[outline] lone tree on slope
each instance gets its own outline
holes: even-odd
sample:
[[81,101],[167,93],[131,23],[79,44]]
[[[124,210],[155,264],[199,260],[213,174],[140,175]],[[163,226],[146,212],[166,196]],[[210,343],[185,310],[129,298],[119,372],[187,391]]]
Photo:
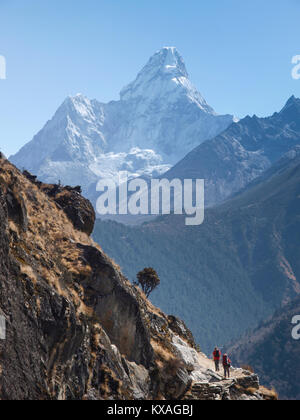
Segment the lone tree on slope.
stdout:
[[140,271],[137,275],[138,283],[137,281],[136,285],[140,285],[147,298],[148,298],[153,291],[160,285],[160,280],[156,271],[152,268],[145,268],[144,270]]

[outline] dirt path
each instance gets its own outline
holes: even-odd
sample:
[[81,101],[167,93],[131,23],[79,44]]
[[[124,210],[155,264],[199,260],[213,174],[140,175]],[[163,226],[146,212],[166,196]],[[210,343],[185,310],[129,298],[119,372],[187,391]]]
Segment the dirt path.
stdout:
[[[213,371],[215,371],[215,364],[213,360],[208,358],[205,354],[201,353],[199,355],[199,359],[200,365],[204,367]],[[237,378],[242,377],[245,375],[242,369],[232,368],[231,369],[231,378]],[[220,362],[221,371],[220,372],[222,377],[223,368],[222,370],[222,365]]]

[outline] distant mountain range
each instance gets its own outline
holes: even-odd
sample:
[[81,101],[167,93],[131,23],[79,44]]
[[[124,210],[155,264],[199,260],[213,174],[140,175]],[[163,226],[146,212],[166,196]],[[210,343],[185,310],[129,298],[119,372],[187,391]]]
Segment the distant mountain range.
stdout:
[[253,180],[261,175],[285,154],[296,146],[300,144],[300,100],[292,96],[281,111],[267,118],[247,117],[235,124],[230,125],[228,129],[213,139],[203,143],[195,149],[169,171],[165,176],[170,179],[178,178],[183,179],[205,179],[206,189],[206,205],[211,206],[223,201],[246,186]]
[[167,312],[177,314],[188,322],[202,348],[208,353],[215,344],[224,345],[231,340],[237,338],[249,328],[253,328],[279,308],[300,294],[300,260],[299,255],[300,215],[300,166],[299,147],[292,151],[243,192],[220,206],[207,210],[204,225],[196,227],[186,227],[182,216],[164,216],[154,222],[138,227],[131,228],[112,222],[96,222],[94,237],[108,254],[112,256],[131,280],[135,279],[136,273],[146,266],[153,266],[158,272],[161,278],[161,286],[153,295],[153,300]]
[[[183,60],[176,48],[166,47],[156,53],[138,75],[136,80],[120,91],[120,100],[106,104],[78,95],[66,99],[52,118],[32,140],[10,159],[20,169],[27,169],[44,182],[82,186],[84,195],[94,203],[97,197],[96,184],[100,178],[118,179],[119,171],[127,171],[130,178],[140,177],[149,181],[153,177],[173,179],[204,179],[206,211],[204,225],[191,227],[185,226],[185,216],[163,216],[139,226],[131,227],[113,222],[96,221],[93,237],[122,268],[130,280],[135,280],[137,271],[153,265],[161,279],[161,285],[150,298],[166,312],[183,318],[190,326],[203,350],[210,353],[215,344],[223,347],[230,341],[240,340],[230,348],[236,362],[254,365],[267,384],[275,386],[284,398],[300,398],[299,381],[299,348],[289,337],[290,330],[289,319],[294,312],[299,310],[300,282],[299,236],[300,232],[300,100],[292,96],[281,110],[266,118],[248,116],[239,121],[230,115],[217,115],[191,83]],[[261,322],[260,328],[240,339],[245,332],[256,327]]]
[[249,365],[260,373],[262,383],[275,388],[281,399],[287,399],[300,400],[300,341],[297,341],[292,338],[292,320],[296,315],[300,315],[300,297],[298,297],[282,309],[277,311],[275,315],[270,319],[262,324],[259,328],[245,336],[229,349],[235,364],[240,363],[245,365]]
[[93,198],[96,190],[95,185],[100,178],[116,178],[119,171],[127,170],[131,177],[144,176],[148,177],[161,175],[203,141],[214,137],[228,127],[235,120],[231,115],[220,116],[211,108],[190,81],[183,59],[174,47],[166,47],[156,53],[138,75],[135,81],[121,91],[120,100],[105,104],[80,96],[68,97],[57,111],[54,116],[35,137],[10,159],[17,167],[27,169],[39,177],[42,181],[54,183],[60,181],[68,185],[81,185],[86,196]]
[[206,192],[205,201],[207,207],[220,203],[246,186],[261,175],[285,154],[300,144],[300,100],[292,96],[281,111],[267,118],[247,117],[238,122],[230,115],[220,116],[211,108],[190,81],[183,59],[174,47],[165,47],[152,56],[135,80],[121,91],[120,100],[105,104],[77,95],[66,99],[54,116],[35,137],[10,159],[17,167],[26,169],[38,176],[42,181],[52,183],[60,182],[67,185],[81,185],[85,196],[95,204],[98,196],[95,185],[99,179],[107,178],[117,180],[120,171],[127,171],[130,178],[141,177],[147,179],[153,177],[189,179],[205,179]]

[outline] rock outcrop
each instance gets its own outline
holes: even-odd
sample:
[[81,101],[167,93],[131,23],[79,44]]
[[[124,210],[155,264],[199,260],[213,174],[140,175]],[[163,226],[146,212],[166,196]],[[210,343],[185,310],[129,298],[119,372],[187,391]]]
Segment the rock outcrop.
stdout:
[[23,171],[23,175],[29,180],[37,186],[45,193],[55,201],[59,208],[63,209],[66,214],[73,224],[75,229],[80,230],[90,236],[94,227],[96,216],[94,208],[90,202],[82,197],[81,192],[81,186],[74,187],[58,185],[59,184],[44,184],[38,181],[37,178],[27,171]]
[[[218,399],[222,398],[243,399],[247,396],[242,384],[238,385],[237,378],[227,393],[228,385],[212,372],[211,362],[198,352],[191,334],[183,323],[174,317],[168,317],[150,303],[139,289],[132,286],[116,265],[89,236],[92,229],[93,215],[90,204],[83,199],[77,190],[41,184],[29,174],[22,174],[4,158],[0,158],[0,312],[6,321],[6,338],[0,341],[0,399],[68,400],[135,399],[185,399],[189,397],[197,398]],[[260,395],[253,393],[250,398],[261,399]],[[242,373],[246,382],[250,374]],[[212,393],[216,386],[219,392]]]

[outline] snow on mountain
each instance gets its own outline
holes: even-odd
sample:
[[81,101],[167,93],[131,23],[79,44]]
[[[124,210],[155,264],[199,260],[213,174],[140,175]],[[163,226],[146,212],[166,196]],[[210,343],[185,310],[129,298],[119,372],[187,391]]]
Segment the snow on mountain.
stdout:
[[119,171],[127,170],[131,176],[154,176],[162,174],[194,148],[206,140],[214,137],[228,127],[234,121],[231,115],[221,116],[217,115],[191,83],[182,57],[174,47],[165,47],[154,55],[138,75],[135,81],[130,84],[121,91],[120,100],[105,104],[87,98],[80,94],[66,99],[52,118],[36,136],[15,155],[11,157],[11,161],[20,168],[25,168],[37,175],[43,182],[61,182],[65,184],[75,185],[80,184],[86,194],[99,178],[108,177],[116,177]]
[[90,164],[90,170],[100,178],[105,179],[113,178],[119,179],[115,176],[120,171],[127,171],[129,178],[134,178],[142,176],[152,177],[161,175],[170,169],[170,166],[162,163],[162,158],[152,150],[142,150],[138,148],[133,148],[127,153],[115,153],[113,152],[100,155],[94,163]]
[[[123,89],[120,94],[120,102],[108,104],[108,123],[110,143],[114,151],[126,151],[134,146],[143,149],[153,149],[161,155],[164,161],[173,164],[177,162],[195,147],[205,140],[212,138],[227,128],[233,121],[233,117],[228,115],[224,116],[218,116],[192,84],[189,79],[183,59],[174,47],[165,47],[154,55],[138,75],[136,80]],[[120,115],[124,116],[119,124],[118,120]]]
[[205,179],[206,192],[205,196],[206,206],[212,206],[218,204],[247,186],[251,182],[259,177],[268,169],[282,158],[289,158],[299,153],[300,137],[300,100],[292,96],[281,111],[275,113],[271,116],[266,118],[259,118],[255,115],[252,117],[248,116],[237,123],[232,125],[222,133],[209,141],[204,142],[193,150],[179,162],[164,176],[171,179],[178,178],[183,179],[194,178]]
[[[150,103],[158,99],[164,99],[166,92],[173,96],[173,101],[180,95],[185,95],[201,109],[206,112],[211,114],[216,115],[212,108],[209,106],[201,95],[191,83],[186,68],[185,63],[175,47],[166,47],[159,51],[150,59],[148,63],[138,75],[135,81],[130,84],[123,89],[120,94],[122,101],[129,101],[135,99],[142,99],[143,103]],[[170,101],[170,96],[168,101]],[[163,102],[163,104],[168,102]]]

